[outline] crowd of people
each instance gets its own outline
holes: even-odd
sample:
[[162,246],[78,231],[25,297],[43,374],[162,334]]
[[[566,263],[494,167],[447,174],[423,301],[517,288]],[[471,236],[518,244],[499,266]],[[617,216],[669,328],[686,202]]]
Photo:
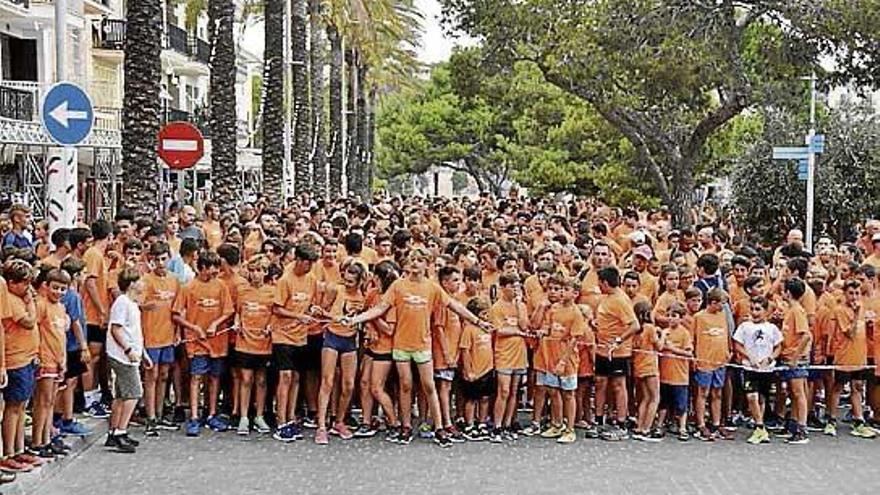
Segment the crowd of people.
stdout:
[[50,231],[44,221],[33,225],[27,206],[13,205],[3,220],[2,313],[2,481],[70,451],[62,438],[92,433],[75,418],[81,413],[110,421],[105,447],[134,453],[140,443],[129,434],[132,423],[141,425],[147,439],[182,429],[187,437],[199,437],[204,429],[270,436],[285,443],[309,438],[318,444],[383,435],[390,443],[409,444],[414,437],[429,438],[442,447],[468,441],[509,442],[531,435],[569,445],[580,436],[611,441],[732,440],[737,429],[750,429],[747,442],[757,445],[779,438],[791,444],[807,444],[810,430],[835,437],[843,422],[851,435],[874,439],[880,415],[880,389],[876,380],[874,330],[879,312],[880,222],[868,220],[852,240],[821,237],[815,246],[804,246],[802,232],[793,229],[777,246],[761,242],[723,222],[675,229],[666,210],[617,209],[589,199],[521,198],[514,194],[507,198],[378,198],[366,203],[349,198],[332,201],[301,199],[281,210],[260,201],[232,211],[208,202],[201,210],[174,204],[159,218],[139,218],[124,208],[114,218]]

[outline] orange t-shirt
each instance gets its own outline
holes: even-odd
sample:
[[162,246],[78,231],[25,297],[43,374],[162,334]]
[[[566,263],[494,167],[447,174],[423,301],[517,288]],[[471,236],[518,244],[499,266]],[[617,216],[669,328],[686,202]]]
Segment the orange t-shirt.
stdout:
[[[831,338],[831,352],[833,353],[835,366],[840,366],[841,371],[856,371],[864,368],[867,363],[867,341],[864,308],[857,315],[852,308],[847,305],[841,305],[833,312],[833,328]],[[855,324],[855,331],[852,337],[846,335]]]
[[[226,285],[218,279],[214,279],[204,282],[196,278],[180,290],[173,306],[173,312],[184,315],[187,321],[205,330],[215,321],[223,317],[228,317],[234,313],[234,308]],[[212,357],[222,357],[227,355],[228,351],[229,333],[221,333],[203,340],[194,340],[186,343],[186,349],[189,356],[202,355],[208,355]],[[186,330],[185,339],[198,339],[198,333]]]
[[[507,336],[495,335],[495,368],[502,370],[525,369],[527,365],[527,357],[525,341],[521,336]],[[488,319],[497,329],[509,329],[520,330],[518,317],[517,304],[500,299],[490,308]],[[524,304],[520,303],[520,310],[524,316],[526,309]]]
[[179,282],[173,275],[167,274],[162,278],[152,273],[148,273],[142,279],[144,284],[143,299],[143,304],[156,303],[157,307],[150,310],[141,309],[141,320],[146,348],[156,348],[169,346],[174,344],[175,328],[172,318],[172,311],[175,299],[180,289]]
[[[290,272],[278,280],[274,304],[280,306],[294,313],[305,315],[311,306],[317,303],[318,295],[318,283],[311,273],[300,276]],[[302,346],[306,344],[307,336],[314,331],[312,327],[317,327],[318,331],[322,330],[320,326],[303,323],[296,319],[279,318],[278,326],[272,328],[272,343],[289,345]]]
[[[355,293],[351,293],[342,285],[338,285],[336,289],[336,295],[329,311],[331,317],[354,316],[364,311],[366,299],[363,293],[359,289]],[[348,327],[333,323],[326,326],[328,331],[341,337],[350,337],[355,336],[357,332],[354,327]]]
[[331,262],[329,266],[325,264],[325,260],[321,259],[314,264],[311,272],[316,279],[317,280],[331,286],[342,283],[342,277],[340,271],[340,265],[335,261]]
[[595,355],[596,343],[595,334],[591,326],[589,321],[587,321],[586,329],[586,333],[577,346],[579,361],[577,374],[579,378],[591,377],[595,375]]
[[219,223],[214,220],[206,220],[202,222],[202,229],[205,234],[207,244],[209,249],[214,250],[223,243],[223,233]]
[[684,293],[679,290],[672,293],[664,291],[656,300],[652,313],[652,318],[656,321],[657,316],[666,316],[666,313],[669,307],[675,302],[685,303]]
[[431,350],[431,315],[439,308],[448,304],[448,297],[439,285],[431,280],[426,279],[416,282],[404,277],[394,282],[383,296],[383,300],[395,309],[397,325],[393,341],[393,349],[410,352]]
[[[99,301],[105,310],[109,313],[110,305],[110,297],[108,284],[109,276],[109,261],[102,252],[95,247],[89,247],[83,255],[83,261],[85,265],[84,271],[86,279],[93,278],[95,281],[97,294]],[[84,282],[81,287],[81,296],[84,303],[85,313],[87,324],[94,325],[103,325],[107,322],[101,320],[97,305],[91,298]]]
[[464,379],[468,381],[474,381],[478,379],[494,369],[492,341],[492,335],[479,327],[466,322],[463,328],[459,345],[462,352],[462,358],[470,363],[470,376],[465,370]]
[[7,291],[5,310],[2,320],[5,338],[5,365],[7,370],[13,370],[21,368],[33,362],[38,356],[40,341],[39,331],[36,327],[29,329],[22,326],[19,322],[30,315],[36,316],[36,310],[35,303],[26,304],[19,296]]
[[805,333],[811,338],[807,316],[807,314],[802,306],[796,302],[790,302],[783,321],[782,329],[783,337],[782,350],[780,354],[780,358],[787,363],[794,361],[802,363],[807,363],[810,355],[810,346],[806,345],[806,350],[799,354],[798,351],[798,342]]
[[[685,386],[689,384],[689,372],[690,368],[688,359],[684,357],[674,356],[666,351],[659,361],[660,371],[660,380],[662,384]],[[684,326],[680,325],[670,329],[666,339],[666,344],[688,351],[693,351],[693,345],[690,332]]]
[[460,316],[446,306],[438,310],[436,320],[434,323],[435,328],[439,326],[443,327],[444,342],[449,356],[445,356],[438,335],[434,334],[432,340],[432,350],[433,362],[435,370],[444,369],[449,369],[449,361],[455,366],[460,362],[460,351],[459,346],[462,330],[462,322]]
[[[610,346],[614,343],[615,338],[623,335],[637,319],[630,301],[624,292],[618,288],[606,296],[600,304],[596,313],[596,325],[597,355],[607,358]],[[621,358],[629,358],[632,354],[633,343],[631,338],[622,342],[614,352],[612,357]]]
[[41,367],[59,370],[66,363],[66,332],[69,322],[65,308],[60,302],[52,303],[47,298],[39,297],[36,303],[38,333],[39,337],[39,346],[38,355]]
[[876,293],[870,296],[863,297],[862,302],[865,314],[866,328],[866,344],[868,356],[873,356],[876,343],[875,339],[877,324],[880,319],[880,298]]
[[694,337],[695,341],[695,368],[699,371],[711,371],[727,365],[730,358],[730,352],[729,333],[727,329],[727,319],[723,312],[713,313],[702,311],[695,315]]
[[658,328],[651,324],[643,324],[641,332],[636,336],[634,344],[633,363],[634,377],[638,378],[655,376],[659,376],[659,358],[657,354],[658,350],[655,345],[659,342]]
[[530,315],[532,314],[540,302],[545,297],[545,291],[541,285],[537,275],[528,276],[523,284],[524,299],[526,303],[527,309]]
[[588,304],[595,313],[603,296],[599,288],[598,281],[597,271],[592,266],[589,271],[585,276],[581,283],[580,293],[577,302],[580,304]]
[[[393,342],[393,336],[383,332],[372,322],[368,322],[366,326],[366,333],[368,340],[366,347],[375,354],[388,354],[392,352]],[[365,308],[370,308],[378,304],[382,297],[382,295],[378,288],[371,288],[367,293],[365,300]],[[396,317],[394,308],[390,308],[380,319],[384,320],[393,330],[396,324]]]
[[643,296],[650,302],[656,301],[658,289],[658,279],[646,270],[640,273],[639,272],[640,286],[639,293]]
[[542,343],[547,343],[543,347],[545,364],[548,372],[556,374],[556,368],[559,363],[564,360],[564,371],[558,375],[564,377],[577,376],[579,365],[579,356],[576,347],[565,356],[564,349],[572,344],[572,340],[578,341],[587,335],[588,326],[579,308],[575,305],[565,306],[560,304],[554,306],[550,312],[549,329],[549,335],[542,339]]
[[235,343],[235,351],[257,355],[271,355],[271,339],[268,328],[273,318],[273,308],[276,290],[274,286],[264,285],[258,288],[249,285],[240,288],[236,308],[239,318],[240,328]]

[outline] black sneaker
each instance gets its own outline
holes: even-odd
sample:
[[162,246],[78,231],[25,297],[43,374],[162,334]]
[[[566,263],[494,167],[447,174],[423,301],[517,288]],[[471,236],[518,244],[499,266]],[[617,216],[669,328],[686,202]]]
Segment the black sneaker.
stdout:
[[120,441],[116,447],[116,452],[123,453],[136,453],[136,448],[134,445]]
[[183,406],[175,406],[172,418],[172,423],[180,424],[186,422],[187,418],[186,411]]
[[800,445],[809,443],[809,439],[804,431],[800,431],[795,432],[791,437],[786,440],[786,443],[794,445]]
[[50,444],[48,444],[39,448],[36,455],[43,459],[53,460],[56,456]]
[[163,417],[156,420],[155,426],[157,430],[161,430],[176,431],[180,429],[180,425]]
[[498,428],[494,428],[488,436],[489,442],[492,443],[503,443],[503,439],[502,437],[501,430]]
[[385,440],[392,443],[398,443],[400,434],[400,426],[388,426],[386,431]]
[[118,447],[120,443],[119,441],[119,437],[116,436],[110,433],[108,433],[104,444],[104,447],[109,448],[116,448]]
[[53,448],[57,451],[61,451],[65,453],[65,454],[69,453],[72,449],[71,445],[66,444],[60,436],[56,436],[51,440],[51,444]]
[[130,438],[128,434],[126,433],[121,435],[117,435],[117,436],[119,443],[123,443],[128,444],[134,447],[138,447],[140,444],[140,442],[134,439]]
[[443,448],[448,448],[452,446],[452,442],[449,437],[446,431],[442,429],[439,429],[434,432],[433,441],[439,446]]
[[48,446],[56,457],[65,457],[69,454],[69,450],[66,450],[62,447],[61,447],[54,443],[52,443],[48,445]]
[[403,445],[407,445],[411,443],[413,439],[413,431],[411,427],[402,427],[400,433],[398,437],[397,443]]
[[818,432],[824,431],[826,424],[820,419],[813,415],[809,415],[807,423],[807,431]]
[[157,421],[154,419],[148,419],[146,425],[144,433],[145,437],[155,438],[159,437],[159,432],[157,426]]

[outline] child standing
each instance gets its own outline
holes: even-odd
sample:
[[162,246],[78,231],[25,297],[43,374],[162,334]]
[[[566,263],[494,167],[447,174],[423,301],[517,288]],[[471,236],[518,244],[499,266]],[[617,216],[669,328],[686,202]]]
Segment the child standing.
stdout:
[[[646,301],[635,304],[634,311],[642,328],[634,343],[633,372],[636,383],[636,390],[638,397],[638,416],[637,425],[632,435],[633,439],[642,441],[657,442],[662,438],[659,432],[650,432],[656,415],[660,400],[660,382],[659,359],[658,354],[664,346],[668,330],[659,331],[653,324],[651,315],[652,309]],[[665,322],[668,307],[662,310]]]
[[689,438],[686,425],[688,405],[689,369],[689,359],[693,357],[693,345],[690,331],[682,325],[682,319],[686,311],[685,307],[676,301],[668,308],[667,313],[669,331],[661,350],[663,354],[660,359],[660,412],[658,418],[660,424],[664,424],[665,418],[669,415],[677,417],[678,425],[678,439],[685,442]]
[[153,363],[145,352],[140,309],[136,301],[141,297],[143,287],[138,270],[132,267],[125,267],[118,275],[117,284],[120,294],[111,307],[109,319],[109,329],[105,346],[109,363],[114,379],[114,399],[112,405],[109,429],[105,447],[111,447],[122,453],[134,453],[139,442],[129,437],[127,430],[130,419],[138,402],[143,395],[143,389],[138,368],[143,360],[145,369],[152,369]]
[[[715,287],[708,291],[706,309],[695,315],[694,337],[696,352],[694,380],[698,388],[694,403],[697,428],[696,437],[705,441],[712,441],[716,438],[731,440],[733,435],[720,427],[722,399],[722,392],[726,377],[726,366],[730,359],[729,334],[727,320],[722,307],[728,300],[727,295],[722,289]],[[710,403],[711,428],[707,427],[705,421],[706,396],[709,395]]]
[[[462,387],[466,401],[465,408],[465,419],[467,426],[463,435],[469,440],[485,440],[486,427],[481,421],[488,416],[489,398],[495,390],[494,352],[492,345],[492,334],[483,327],[467,322],[463,328],[459,345],[461,352],[464,383]],[[481,295],[470,300],[467,305],[467,309],[478,318],[484,319],[488,316],[489,304],[488,300]]]

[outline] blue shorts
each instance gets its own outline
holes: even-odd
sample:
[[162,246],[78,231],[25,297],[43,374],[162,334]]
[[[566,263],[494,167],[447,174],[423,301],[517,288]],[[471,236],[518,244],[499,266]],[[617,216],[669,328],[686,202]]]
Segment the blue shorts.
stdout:
[[152,362],[156,365],[169,365],[175,363],[175,350],[173,345],[169,345],[169,346],[153,348],[147,348],[146,351]]
[[546,387],[560,389],[564,391],[572,391],[576,390],[578,385],[577,376],[573,376],[561,377],[552,373],[540,372],[537,373],[536,380],[537,384]]
[[356,336],[346,337],[339,336],[329,331],[325,331],[323,339],[323,348],[327,348],[335,350],[340,354],[355,352],[357,351],[357,343]]
[[779,370],[779,376],[781,380],[787,381],[797,379],[806,379],[809,375],[809,370],[805,367],[807,366],[799,365],[797,366],[784,368]]
[[4,399],[9,402],[24,403],[28,402],[32,397],[36,382],[37,365],[33,364],[29,364],[25,366],[17,369],[7,371],[8,379],[8,383],[3,392]]
[[680,416],[687,413],[689,393],[688,392],[688,385],[681,385],[661,384],[660,389],[660,408],[666,410],[670,411],[673,415]]
[[224,358],[215,358],[205,355],[196,355],[191,358],[190,363],[190,374],[198,376],[201,375],[208,375],[212,377],[218,377],[222,374],[224,366]]
[[700,387],[704,388],[719,389],[724,387],[726,372],[726,367],[721,367],[714,370],[708,371],[695,371],[693,375],[694,382]]

